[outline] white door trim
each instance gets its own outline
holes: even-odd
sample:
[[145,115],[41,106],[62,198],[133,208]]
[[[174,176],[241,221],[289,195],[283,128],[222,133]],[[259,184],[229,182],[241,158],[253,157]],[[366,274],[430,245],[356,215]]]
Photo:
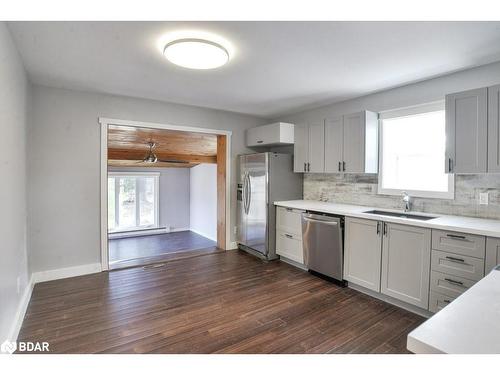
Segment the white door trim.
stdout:
[[226,143],[226,244],[227,248],[231,243],[230,237],[231,209],[230,190],[231,178],[231,138],[232,132],[227,130],[221,130],[206,128],[176,125],[117,119],[99,117],[101,145],[100,166],[100,202],[101,240],[101,268],[103,272],[109,269],[108,248],[107,202],[107,180],[108,176],[107,155],[107,150],[108,136],[107,131],[109,125],[119,125],[133,127],[138,127],[195,132],[223,135],[227,136]]

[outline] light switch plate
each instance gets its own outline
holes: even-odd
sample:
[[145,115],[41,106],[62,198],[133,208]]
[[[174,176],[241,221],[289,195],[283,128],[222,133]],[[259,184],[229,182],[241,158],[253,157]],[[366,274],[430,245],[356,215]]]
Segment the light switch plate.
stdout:
[[488,192],[484,192],[486,193],[480,193],[479,196],[479,204],[482,205],[488,205]]

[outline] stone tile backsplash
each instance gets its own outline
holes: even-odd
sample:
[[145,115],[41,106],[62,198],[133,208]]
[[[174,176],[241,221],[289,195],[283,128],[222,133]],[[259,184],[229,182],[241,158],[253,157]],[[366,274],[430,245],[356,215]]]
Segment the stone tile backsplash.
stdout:
[[[446,199],[412,198],[412,210],[417,211],[464,216],[500,219],[500,174],[482,174],[468,175],[455,175],[455,199],[451,200]],[[330,202],[351,204],[394,209],[402,209],[401,197],[377,194],[378,175],[374,174],[304,174],[304,199],[313,200],[321,200],[321,198]],[[483,192],[489,192],[489,205],[479,205],[479,194]]]

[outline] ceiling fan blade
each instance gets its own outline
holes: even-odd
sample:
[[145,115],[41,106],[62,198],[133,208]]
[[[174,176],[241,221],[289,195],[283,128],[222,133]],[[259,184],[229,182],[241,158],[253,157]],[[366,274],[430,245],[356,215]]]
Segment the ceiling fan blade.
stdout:
[[167,159],[159,159],[156,161],[160,162],[169,163],[188,164],[191,162],[183,160]]

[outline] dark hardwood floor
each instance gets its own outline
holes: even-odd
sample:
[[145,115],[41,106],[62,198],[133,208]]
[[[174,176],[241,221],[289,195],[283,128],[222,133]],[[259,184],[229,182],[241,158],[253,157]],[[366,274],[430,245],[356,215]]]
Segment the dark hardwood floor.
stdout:
[[180,254],[188,252],[192,252],[199,249],[205,249],[209,248],[216,249],[216,242],[191,231],[181,231],[161,234],[115,239],[108,240],[110,269],[115,269],[146,264],[172,259],[178,257],[171,254]]
[[240,251],[228,251],[220,253],[172,261],[161,266],[132,268],[42,283],[35,286],[19,338],[26,341],[49,341],[51,353],[406,353],[406,335],[425,319],[416,315],[348,288],[343,288],[279,261],[265,263]]

